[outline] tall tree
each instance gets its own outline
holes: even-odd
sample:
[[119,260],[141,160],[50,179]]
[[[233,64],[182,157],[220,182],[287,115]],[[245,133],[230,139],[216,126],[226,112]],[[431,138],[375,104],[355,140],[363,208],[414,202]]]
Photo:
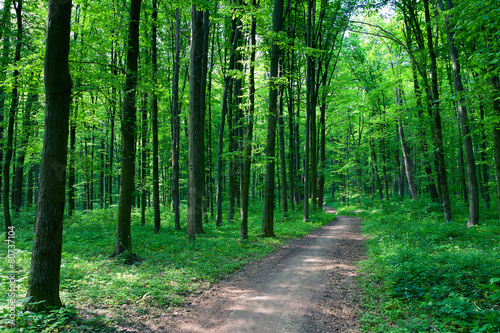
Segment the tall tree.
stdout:
[[152,121],[153,151],[152,150],[153,158],[153,168],[152,172],[153,180],[153,199],[154,221],[154,233],[159,233],[161,224],[160,217],[159,190],[159,178],[158,139],[158,97],[156,89],[158,78],[158,68],[157,45],[158,11],[157,0],[152,0],[152,6],[153,10],[152,17],[153,21],[152,32],[152,55],[153,77],[153,86],[152,106],[151,117]]
[[121,173],[118,214],[116,228],[116,237],[115,248],[113,254],[115,256],[127,251],[132,251],[131,232],[131,210],[134,200],[133,196],[135,184],[135,163],[136,123],[136,95],[138,64],[139,44],[139,25],[141,4],[141,0],[131,0],[130,5],[130,12],[128,28],[127,55],[127,67],[124,91],[124,97],[122,109],[122,128],[121,126],[122,140]]
[[434,128],[436,148],[437,167],[438,175],[439,188],[441,192],[441,200],[442,200],[444,216],[446,221],[452,221],[451,207],[448,188],[447,174],[444,155],[444,148],[439,97],[438,77],[437,64],[437,60],[434,48],[432,29],[431,25],[429,1],[428,0],[424,0],[425,19],[427,35],[427,42],[430,65],[430,76],[431,80],[430,87],[428,94],[430,98],[431,112],[430,116],[434,121]]
[[[248,98],[248,104],[246,137],[244,143],[243,172],[241,179],[241,187],[240,194],[241,198],[240,215],[241,222],[240,229],[240,239],[248,239],[248,217],[249,197],[250,175],[253,131],[255,104],[255,71],[256,49],[256,19],[255,14],[252,14],[251,19],[251,27],[249,43],[250,52]],[[252,7],[257,7],[256,0],[252,0]]]
[[180,230],[180,212],[179,189],[179,155],[180,133],[180,117],[179,90],[180,55],[180,13],[178,8],[176,8],[175,31],[174,35],[175,41],[173,64],[172,93],[172,113],[171,117],[172,137],[172,196],[174,215],[174,224],[176,230]]
[[283,0],[274,0],[273,21],[273,32],[275,33],[272,41],[271,52],[270,77],[268,121],[266,147],[266,169],[264,207],[262,230],[265,237],[275,237],[274,228],[275,171],[275,151],[276,139],[277,109],[278,94],[280,86],[278,68],[281,51],[278,41],[278,36],[282,29]]
[[190,241],[194,241],[197,234],[204,233],[203,228],[203,194],[204,188],[205,166],[204,151],[205,153],[204,136],[204,122],[205,114],[204,103],[205,93],[203,89],[202,79],[204,30],[203,27],[204,11],[199,9],[197,5],[193,3],[191,7],[191,37],[189,77],[189,173],[188,204],[187,231]]
[[19,70],[17,67],[20,61],[23,35],[23,31],[22,8],[23,4],[22,0],[14,1],[14,6],[16,13],[17,28],[16,39],[16,45],[14,59],[15,68],[13,74],[14,79],[12,92],[11,95],[11,103],[8,118],[7,141],[4,149],[6,153],[3,169],[3,180],[4,178],[3,197],[4,222],[6,233],[7,233],[9,227],[12,225],[10,211],[9,193],[10,189],[10,168],[13,152],[14,129],[15,117],[19,102]]
[[45,49],[44,79],[45,83],[45,128],[40,173],[39,192],[35,224],[35,231],[27,296],[31,301],[25,304],[27,309],[31,311],[40,311],[62,306],[59,293],[62,242],[63,216],[65,204],[65,189],[67,154],[68,133],[71,97],[71,78],[69,72],[68,59],[70,47],[70,30],[72,1],[49,0]]
[[[454,25],[445,17],[444,19],[453,71],[453,81],[458,103],[458,111],[462,132],[466,163],[467,173],[467,178],[469,205],[469,214],[467,226],[470,227],[478,224],[479,220],[479,194],[477,182],[476,170],[474,154],[467,110],[465,103],[465,90],[463,86],[460,68],[459,54],[456,46],[454,34]],[[440,8],[443,13],[453,9],[453,0],[446,0],[447,9],[444,8],[442,0],[437,0]]]

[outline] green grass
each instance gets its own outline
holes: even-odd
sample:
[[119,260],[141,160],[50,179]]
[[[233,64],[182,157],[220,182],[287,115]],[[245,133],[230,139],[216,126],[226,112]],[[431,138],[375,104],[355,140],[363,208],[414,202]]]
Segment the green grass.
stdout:
[[365,209],[363,231],[368,235],[367,248],[367,259],[362,264],[363,308],[362,325],[365,332],[500,332],[500,225],[495,212],[482,211],[482,218],[479,226],[467,229],[467,208],[455,203],[456,209],[453,213],[455,221],[448,223],[444,222],[440,205],[422,201],[416,202],[404,201],[373,205]]
[[[65,219],[64,228],[60,292],[65,308],[42,314],[23,312],[29,272],[33,233],[34,209],[27,209],[14,217],[16,257],[17,303],[15,326],[9,325],[6,314],[0,322],[7,332],[52,332],[113,331],[114,324],[120,320],[120,307],[124,305],[130,310],[134,308],[137,313],[147,313],[151,308],[164,309],[183,305],[188,295],[199,292],[221,278],[227,277],[247,263],[261,258],[285,244],[289,239],[300,237],[333,220],[332,215],[321,213],[313,215],[310,222],[304,223],[299,212],[284,216],[280,212],[275,215],[275,230],[277,238],[260,238],[261,215],[262,207],[254,204],[249,219],[249,241],[242,242],[239,238],[239,216],[235,217],[235,222],[216,228],[213,220],[204,225],[205,235],[198,235],[195,244],[189,244],[185,229],[181,231],[174,231],[173,216],[168,212],[163,212],[161,233],[153,235],[152,211],[147,211],[147,226],[140,226],[139,211],[133,211],[132,236],[133,252],[143,260],[130,266],[123,264],[124,258],[109,259],[113,251],[116,219],[116,208],[89,212],[78,212],[70,219]],[[7,313],[9,284],[7,280],[8,264],[6,246],[2,246],[0,253],[0,312]],[[82,309],[105,309],[110,316],[102,316],[89,321],[80,319]]]

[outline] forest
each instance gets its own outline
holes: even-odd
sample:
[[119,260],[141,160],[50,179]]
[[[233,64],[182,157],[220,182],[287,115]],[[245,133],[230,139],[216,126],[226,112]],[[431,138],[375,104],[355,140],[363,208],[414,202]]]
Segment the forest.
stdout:
[[[457,300],[441,322],[430,325],[437,332],[494,332],[500,328],[500,263],[500,5],[497,0],[213,0],[100,0],[4,0],[0,2],[0,183],[5,242],[0,251],[2,325],[15,331],[56,332],[78,326],[75,332],[114,326],[108,317],[84,322],[79,304],[91,304],[114,312],[122,302],[165,308],[183,304],[185,297],[282,246],[288,239],[301,237],[333,219],[322,212],[325,204],[365,217],[368,260],[362,265],[366,312],[376,317],[364,319],[365,331],[374,331],[379,314],[392,324],[379,330],[387,333],[401,318],[387,319],[387,306],[403,313],[418,301],[426,317],[439,316],[430,310],[433,296]],[[476,290],[464,296],[456,291],[432,291],[433,283],[397,280],[406,286],[428,284],[428,290],[386,292],[392,303],[385,304],[372,282],[404,273],[384,270],[378,260],[390,260],[376,241],[401,230],[402,243],[390,249],[406,246],[422,235],[440,234],[434,240],[446,242],[459,238],[488,248],[483,257],[467,257],[455,277]],[[411,262],[426,243],[419,240],[416,248],[394,257],[400,263]],[[413,322],[403,327],[399,332],[427,331]],[[450,249],[456,256],[470,246],[450,245]],[[429,280],[431,272],[414,274]],[[459,260],[450,255],[439,262]],[[467,310],[458,300],[467,297]]]

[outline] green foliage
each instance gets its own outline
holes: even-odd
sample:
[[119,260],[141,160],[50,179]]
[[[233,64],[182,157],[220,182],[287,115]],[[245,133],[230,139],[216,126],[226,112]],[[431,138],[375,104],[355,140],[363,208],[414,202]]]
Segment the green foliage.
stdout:
[[363,262],[363,276],[360,281],[363,286],[365,313],[361,322],[367,331],[378,332],[428,332],[432,331],[447,332],[497,332],[500,328],[499,298],[500,264],[500,227],[497,220],[483,220],[480,226],[466,229],[462,220],[466,215],[466,209],[461,209],[454,213],[457,218],[455,222],[448,223],[442,222],[442,217],[436,204],[423,201],[382,203],[379,208],[369,213],[365,218],[364,231],[369,235],[367,245],[368,259]]
[[[216,229],[213,221],[203,226],[206,234],[197,236],[195,244],[189,244],[185,231],[175,231],[171,212],[164,212],[162,218],[164,224],[160,233],[153,235],[153,210],[147,210],[147,226],[141,227],[140,222],[140,210],[133,211],[133,252],[141,260],[129,265],[124,264],[130,259],[127,255],[113,259],[109,258],[113,250],[116,216],[116,210],[95,210],[91,212],[75,212],[72,218],[65,221],[61,274],[61,300],[68,308],[37,314],[22,310],[27,287],[33,232],[34,209],[23,210],[14,220],[16,227],[16,277],[18,302],[16,310],[15,327],[11,327],[9,332],[62,332],[101,331],[121,320],[120,308],[125,305],[129,310],[143,312],[156,308],[167,310],[171,307],[183,305],[188,295],[201,292],[217,280],[228,276],[248,262],[261,258],[283,245],[290,239],[302,236],[332,220],[332,214],[319,213],[312,215],[310,222],[303,223],[300,212],[292,212],[285,216],[277,212],[275,219],[275,231],[279,238],[260,238],[261,215],[262,207],[255,203],[251,208],[249,224],[250,241],[239,241],[239,224],[226,224]],[[7,248],[2,245],[0,261],[1,276],[0,299],[3,326],[8,327],[7,291],[9,287],[6,274],[9,270],[7,260]],[[83,321],[79,316],[90,311],[90,317],[97,317],[93,310],[99,308],[107,312],[109,317]]]

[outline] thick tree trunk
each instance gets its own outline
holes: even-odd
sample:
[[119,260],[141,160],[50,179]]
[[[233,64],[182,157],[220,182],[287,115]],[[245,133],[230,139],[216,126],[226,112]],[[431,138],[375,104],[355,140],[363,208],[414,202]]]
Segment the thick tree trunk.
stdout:
[[[278,69],[280,54],[280,48],[276,40],[273,40],[271,51],[270,79],[269,102],[269,109],[267,135],[266,148],[266,171],[265,194],[264,212],[263,216],[262,231],[265,237],[275,237],[274,228],[274,212],[275,168],[275,152],[276,138],[277,108],[278,95],[280,84],[277,80],[279,77]],[[282,29],[282,22],[283,0],[274,0],[273,23],[273,30],[277,35]]]
[[45,86],[45,129],[41,162],[39,194],[35,224],[35,231],[27,296],[31,300],[25,304],[28,311],[41,311],[62,306],[59,294],[60,271],[62,244],[63,216],[64,211],[68,132],[71,96],[71,80],[69,72],[68,59],[70,43],[71,0],[67,1],[49,0],[48,11],[44,72]]
[[135,152],[136,130],[136,94],[138,65],[139,43],[139,27],[141,0],[131,0],[128,32],[127,55],[127,71],[124,89],[124,94],[121,132],[122,134],[121,178],[120,186],[115,248],[113,256],[132,250],[131,233],[131,209],[134,201],[133,196],[135,185]]
[[204,233],[203,228],[203,199],[205,168],[205,160],[204,155],[205,151],[204,136],[204,119],[205,115],[204,104],[205,93],[202,88],[203,56],[203,43],[204,39],[203,20],[203,11],[198,10],[194,3],[191,7],[191,38],[189,76],[189,175],[187,231],[190,241],[194,241],[197,234]]
[[152,17],[153,21],[152,32],[152,56],[153,78],[154,86],[153,90],[152,103],[151,118],[152,122],[153,150],[152,180],[153,184],[153,199],[154,221],[154,233],[159,233],[161,224],[160,215],[159,188],[159,174],[158,143],[159,145],[158,136],[158,97],[156,89],[158,74],[157,41],[157,30],[158,24],[157,19],[158,15],[157,0],[152,0],[152,6],[153,10]]

